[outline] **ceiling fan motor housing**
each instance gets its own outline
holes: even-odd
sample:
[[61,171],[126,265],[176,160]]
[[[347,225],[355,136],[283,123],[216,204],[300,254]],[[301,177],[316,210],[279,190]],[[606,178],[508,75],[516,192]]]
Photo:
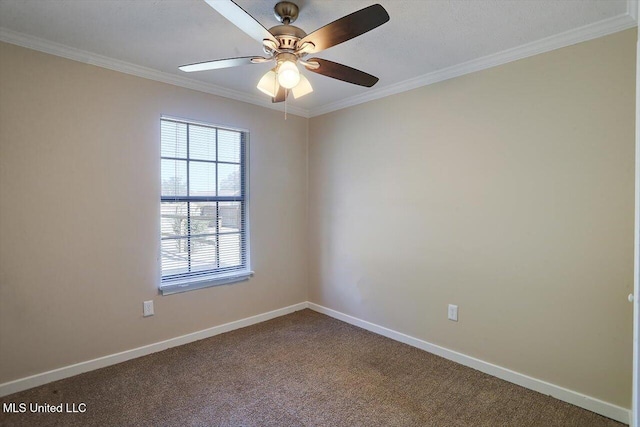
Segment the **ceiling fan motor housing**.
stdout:
[[294,51],[297,47],[296,45],[298,41],[306,36],[306,33],[301,29],[295,26],[291,25],[279,25],[269,29],[269,32],[275,36],[279,43],[279,48],[283,50],[289,50]]

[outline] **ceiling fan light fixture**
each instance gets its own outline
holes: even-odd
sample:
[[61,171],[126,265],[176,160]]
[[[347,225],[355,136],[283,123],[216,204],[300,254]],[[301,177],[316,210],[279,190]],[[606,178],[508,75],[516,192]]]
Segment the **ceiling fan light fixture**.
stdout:
[[272,69],[265,74],[263,76],[260,80],[257,86],[259,90],[272,98],[276,96],[277,88],[277,75]]
[[295,99],[297,99],[314,91],[308,79],[304,75],[300,74],[300,80],[299,84],[292,88],[292,93]]
[[272,98],[273,103],[285,102],[290,91],[296,99],[312,92],[313,88],[307,79],[301,75],[297,64],[300,63],[306,70],[328,77],[364,87],[371,87],[378,82],[378,78],[362,71],[337,63],[319,58],[303,59],[307,54],[317,53],[362,35],[389,21],[389,15],[381,4],[374,4],[342,17],[308,34],[303,30],[291,24],[297,19],[299,10],[298,6],[290,1],[280,1],[274,8],[276,18],[283,24],[267,29],[233,0],[204,0],[214,9],[248,35],[262,44],[266,57],[258,56],[250,56],[230,58],[208,61],[180,66],[180,70],[187,72],[211,70],[275,61],[277,65],[263,76],[258,83],[257,88]]
[[281,63],[278,69],[278,83],[283,87],[287,89],[291,89],[297,86],[300,81],[300,73],[295,63],[288,60]]

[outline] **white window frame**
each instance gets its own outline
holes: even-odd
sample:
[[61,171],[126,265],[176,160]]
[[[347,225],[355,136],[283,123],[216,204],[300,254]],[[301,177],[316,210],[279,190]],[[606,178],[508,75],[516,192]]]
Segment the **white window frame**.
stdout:
[[[159,237],[158,248],[158,265],[160,281],[159,289],[163,296],[198,289],[235,283],[248,280],[255,274],[251,269],[250,249],[249,180],[249,140],[250,134],[248,130],[202,122],[170,116],[162,115],[159,122],[160,126],[163,121],[169,121],[218,129],[235,131],[243,134],[240,168],[242,176],[244,234],[244,255],[245,263],[244,268],[226,272],[214,272],[207,274],[200,273],[193,276],[176,279],[165,279],[162,274],[162,232],[157,233]],[[163,197],[161,193],[159,211],[163,201],[171,201],[170,197]],[[159,160],[164,159],[161,155]]]

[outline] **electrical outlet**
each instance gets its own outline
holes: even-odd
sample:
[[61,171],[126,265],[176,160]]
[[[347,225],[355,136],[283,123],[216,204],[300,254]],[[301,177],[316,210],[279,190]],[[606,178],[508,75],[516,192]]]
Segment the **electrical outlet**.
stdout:
[[456,305],[449,304],[448,309],[448,319],[457,322],[458,320],[458,306]]
[[151,301],[144,301],[143,304],[143,317],[153,316],[154,314],[154,309],[153,300],[149,300]]

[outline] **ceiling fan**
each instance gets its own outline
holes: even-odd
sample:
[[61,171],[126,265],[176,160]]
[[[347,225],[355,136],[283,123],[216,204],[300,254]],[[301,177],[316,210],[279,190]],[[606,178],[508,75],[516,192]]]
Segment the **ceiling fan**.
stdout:
[[308,34],[298,27],[291,25],[298,17],[299,9],[297,5],[288,1],[281,1],[274,6],[275,16],[281,24],[273,27],[268,30],[232,0],[204,0],[214,9],[250,36],[261,43],[266,56],[247,56],[202,62],[180,66],[180,70],[187,72],[201,71],[233,67],[242,65],[275,62],[275,66],[262,77],[258,84],[257,88],[272,98],[272,102],[283,102],[291,91],[296,99],[313,91],[309,81],[299,72],[298,63],[308,70],[322,75],[365,87],[371,87],[378,81],[377,77],[351,67],[320,58],[302,59],[308,55],[319,52],[363,34],[389,21],[389,15],[380,4],[375,4],[345,16]]

